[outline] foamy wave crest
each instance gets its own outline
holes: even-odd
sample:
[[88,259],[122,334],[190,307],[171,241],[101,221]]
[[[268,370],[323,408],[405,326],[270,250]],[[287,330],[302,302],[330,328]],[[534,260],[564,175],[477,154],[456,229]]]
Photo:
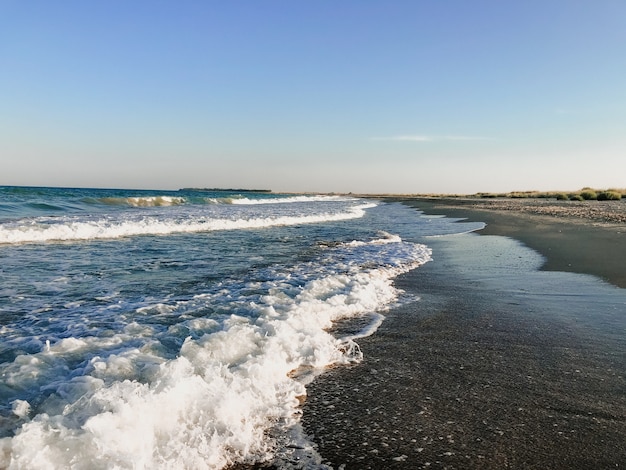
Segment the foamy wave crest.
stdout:
[[[286,276],[263,286],[252,283],[245,290],[266,292],[252,300],[241,298],[253,314],[248,317],[233,314],[220,321],[196,318],[170,327],[168,338],[186,334],[176,358],[166,360],[158,354],[162,348],[152,328],[132,323],[111,338],[64,339],[36,354],[19,357],[1,371],[5,383],[17,390],[25,388],[44,390],[46,398],[35,404],[25,397],[12,401],[14,419],[22,423],[14,436],[0,440],[0,468],[91,468],[218,469],[231,465],[270,461],[276,454],[278,443],[271,437],[273,428],[293,428],[299,419],[299,399],[307,393],[303,382],[295,378],[295,371],[357,361],[363,356],[355,342],[335,338],[326,331],[336,320],[382,309],[399,295],[391,283],[394,277],[429,260],[430,252],[426,246],[399,242],[339,248],[330,255],[340,258],[352,250],[358,250],[336,275],[329,273],[301,284]],[[197,296],[188,302],[169,306],[179,313],[200,309],[216,300],[218,293]],[[381,259],[392,259],[383,266],[369,269],[362,266]],[[295,446],[307,447],[306,440],[293,442]],[[311,458],[316,458],[309,445]]]
[[351,246],[355,246],[374,245],[381,245],[393,243],[400,243],[402,240],[398,235],[390,234],[386,232],[381,232],[380,234],[381,238],[377,239],[367,242],[355,240],[347,243],[347,245]]
[[356,201],[357,199],[352,197],[324,195],[308,196],[304,195],[300,196],[294,196],[288,197],[284,196],[274,197],[266,197],[255,199],[251,199],[241,195],[232,195],[232,196],[216,198],[215,197],[205,198],[205,202],[212,204],[252,205],[288,204],[293,203],[329,202],[339,202]]
[[249,199],[244,197],[238,198],[229,198],[229,202],[233,204],[246,205],[275,204],[310,202],[327,202],[350,201],[357,200],[354,198],[339,196],[324,195],[312,196],[304,196],[283,197],[275,198]]
[[349,208],[339,213],[327,213],[312,215],[268,217],[254,217],[234,220],[214,218],[186,220],[168,220],[148,216],[141,219],[124,221],[104,219],[92,221],[83,221],[67,220],[61,223],[56,220],[52,222],[48,219],[36,219],[25,224],[10,225],[6,224],[0,228],[0,244],[10,244],[36,242],[111,239],[143,235],[164,235],[176,233],[189,233],[222,230],[231,230],[318,223],[353,219],[363,217],[366,209],[376,207],[372,202]]
[[137,207],[158,207],[179,205],[187,203],[185,197],[159,196],[151,196],[149,197],[111,197],[99,198],[98,202],[108,205],[119,205]]

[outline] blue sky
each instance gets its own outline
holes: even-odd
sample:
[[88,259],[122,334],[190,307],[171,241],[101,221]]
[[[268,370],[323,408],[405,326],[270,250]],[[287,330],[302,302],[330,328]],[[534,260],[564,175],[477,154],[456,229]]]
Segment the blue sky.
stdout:
[[626,187],[626,2],[622,0],[326,1],[42,1],[0,0],[0,184],[152,188],[207,187],[249,187],[288,191],[389,192],[398,193],[504,191]]

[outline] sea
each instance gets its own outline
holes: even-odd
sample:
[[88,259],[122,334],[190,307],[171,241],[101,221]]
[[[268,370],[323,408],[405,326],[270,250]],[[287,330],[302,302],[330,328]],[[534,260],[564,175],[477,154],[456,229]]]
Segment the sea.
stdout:
[[323,468],[320,457],[299,423],[307,384],[327,368],[357,363],[363,358],[358,339],[375,333],[389,307],[416,300],[393,286],[394,277],[432,261],[428,239],[480,229],[484,225],[427,215],[400,203],[345,195],[302,195],[236,190],[187,189],[175,191],[28,187],[0,186],[0,469],[202,469],[247,468],[267,464],[282,468]]

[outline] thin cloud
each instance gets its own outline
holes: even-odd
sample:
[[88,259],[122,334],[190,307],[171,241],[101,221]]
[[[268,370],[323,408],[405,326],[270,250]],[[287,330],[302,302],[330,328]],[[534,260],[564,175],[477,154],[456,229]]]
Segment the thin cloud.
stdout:
[[445,136],[412,135],[398,135],[400,136],[380,137],[375,137],[370,140],[379,141],[386,141],[409,142],[429,142],[452,141],[481,141],[494,140],[490,138],[477,136],[454,136],[456,135]]

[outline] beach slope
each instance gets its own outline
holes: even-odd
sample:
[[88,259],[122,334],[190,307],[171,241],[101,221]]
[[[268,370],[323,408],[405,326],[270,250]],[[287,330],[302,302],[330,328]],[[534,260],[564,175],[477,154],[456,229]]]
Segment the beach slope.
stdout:
[[[590,275],[539,270],[547,265],[545,258],[513,238],[470,234],[428,239],[435,260],[398,278],[395,284],[408,293],[422,298],[391,310],[375,335],[359,340],[365,359],[359,366],[333,368],[309,385],[303,418],[304,428],[317,444],[325,463],[335,468],[353,469],[414,468],[502,469],[568,469],[615,468],[626,464],[626,291]],[[488,212],[472,213],[472,219],[519,229],[521,219],[537,215],[490,211],[490,222],[482,218]],[[576,259],[577,244],[559,244],[561,251],[572,259]],[[412,201],[413,206],[440,213],[439,207],[425,207],[430,202]],[[559,226],[565,231],[581,223],[562,218]],[[451,208],[446,215],[468,217],[469,210]],[[621,235],[613,228],[612,237]]]

